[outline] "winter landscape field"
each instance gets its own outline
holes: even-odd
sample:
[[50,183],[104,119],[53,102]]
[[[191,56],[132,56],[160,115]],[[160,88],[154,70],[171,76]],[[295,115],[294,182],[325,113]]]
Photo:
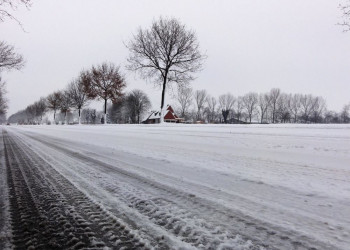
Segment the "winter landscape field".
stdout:
[[134,125],[60,126],[56,125],[20,126],[2,126],[0,184],[1,203],[0,220],[0,248],[39,249],[43,246],[49,246],[53,249],[72,248],[107,248],[141,249],[145,248],[186,249],[350,249],[350,125],[198,125],[160,124],[154,125]]

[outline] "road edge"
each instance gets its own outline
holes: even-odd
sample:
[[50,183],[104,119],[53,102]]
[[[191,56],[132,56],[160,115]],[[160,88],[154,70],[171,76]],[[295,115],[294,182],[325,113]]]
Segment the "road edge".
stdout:
[[8,188],[7,178],[7,174],[5,158],[5,151],[3,137],[3,133],[4,129],[3,126],[0,126],[0,249],[13,249],[11,242],[12,236],[12,230],[10,222],[10,206]]

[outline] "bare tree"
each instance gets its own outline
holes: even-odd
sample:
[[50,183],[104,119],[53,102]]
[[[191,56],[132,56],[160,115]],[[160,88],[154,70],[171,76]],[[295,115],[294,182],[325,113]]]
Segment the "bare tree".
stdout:
[[290,110],[291,104],[291,95],[290,95],[283,93],[282,93],[278,99],[277,104],[276,119],[278,115],[278,117],[282,123],[290,122],[291,116]]
[[202,113],[207,96],[208,95],[206,90],[196,90],[194,93],[194,98],[196,103],[197,109],[197,120],[202,120]]
[[209,123],[211,123],[215,121],[217,112],[217,101],[215,97],[207,96],[206,101],[207,106],[205,110],[205,112],[207,115],[207,119]]
[[290,102],[291,100],[290,107],[290,112],[293,118],[294,122],[295,123],[296,123],[300,112],[301,106],[301,102],[300,104],[301,98],[301,94],[295,94],[291,97]]
[[179,104],[180,108],[180,117],[184,118],[187,116],[189,107],[190,107],[192,103],[193,93],[192,88],[184,86],[179,86],[175,97]]
[[199,44],[195,32],[188,29],[175,18],[161,18],[153,23],[149,29],[139,29],[127,46],[130,52],[128,60],[128,69],[139,73],[142,77],[153,80],[156,85],[162,87],[161,104],[161,123],[164,120],[163,115],[165,92],[169,83],[174,82],[180,85],[185,85],[195,78],[191,75],[200,70],[202,66],[202,61],[206,56],[201,53],[199,49]]
[[232,111],[235,101],[236,101],[233,95],[229,93],[219,96],[219,104],[222,114],[222,115],[224,119],[224,123],[227,123],[227,119],[230,111]]
[[64,113],[64,123],[67,124],[68,124],[67,114],[73,106],[72,100],[68,91],[69,90],[64,90],[62,93],[61,99],[60,100],[59,107],[61,111],[61,113]]
[[76,108],[78,111],[78,123],[81,124],[81,111],[82,109],[88,102],[87,94],[86,94],[84,82],[85,81],[85,77],[84,73],[81,73],[80,77],[76,80],[74,80],[68,85],[68,89],[67,89],[72,102],[72,107]]
[[311,122],[318,123],[322,122],[323,113],[326,111],[326,102],[324,98],[322,97],[314,97],[312,102],[311,115]]
[[305,123],[309,122],[309,120],[312,110],[312,105],[313,105],[312,101],[313,97],[310,95],[302,95],[300,99],[301,109],[301,118]]
[[85,90],[89,98],[96,98],[104,100],[104,124],[108,123],[107,122],[107,101],[110,100],[113,102],[117,102],[123,95],[123,90],[126,86],[124,77],[120,72],[120,68],[111,63],[104,63],[97,66],[93,66],[90,73],[84,75],[84,82]]
[[342,123],[349,123],[350,121],[350,104],[347,104],[346,106],[345,104],[340,114],[340,119]]
[[34,104],[27,106],[27,108],[25,110],[29,125],[30,124],[35,124],[36,122],[35,117],[36,119],[36,109],[34,105]]
[[33,104],[33,108],[35,109],[35,117],[38,118],[38,122],[41,123],[42,123],[42,120],[43,116],[47,110],[47,100],[43,97],[38,101]]
[[18,54],[13,50],[15,50],[13,46],[8,44],[3,41],[0,41],[0,71],[4,69],[7,70],[13,70],[11,69],[20,70],[24,65],[24,60],[22,56],[23,55]]
[[350,0],[347,0],[346,3],[342,4],[339,5],[339,9],[341,10],[343,18],[343,20],[339,25],[343,26],[345,32],[346,31],[350,31]]
[[267,93],[263,93],[265,94],[260,94],[258,98],[258,102],[257,106],[259,107],[260,115],[260,122],[262,123],[267,120],[267,113],[268,109],[270,106],[271,98],[270,100],[270,95]]
[[126,96],[125,100],[125,104],[128,111],[129,116],[133,124],[134,123],[140,123],[140,119],[144,113],[148,111],[151,107],[151,103],[148,97],[143,91],[139,90],[135,89],[137,90],[133,90]]
[[271,88],[270,95],[271,110],[272,114],[272,123],[275,123],[276,113],[278,100],[281,92],[280,89],[276,88],[273,88],[272,90]]
[[0,114],[1,116],[5,116],[7,112],[8,106],[8,101],[6,97],[5,98],[6,92],[5,84],[6,86],[6,84],[2,79],[0,75]]
[[240,95],[237,99],[237,101],[235,107],[236,118],[239,123],[241,121],[241,117],[243,112],[244,107],[243,102],[243,97],[241,96]]
[[243,105],[248,115],[249,121],[251,123],[253,115],[256,110],[258,102],[258,94],[256,93],[251,92],[245,95],[244,95],[242,99]]
[[57,91],[51,94],[47,97],[47,107],[53,111],[54,111],[54,123],[56,123],[56,111],[60,109],[60,106],[62,97],[62,93],[61,91]]

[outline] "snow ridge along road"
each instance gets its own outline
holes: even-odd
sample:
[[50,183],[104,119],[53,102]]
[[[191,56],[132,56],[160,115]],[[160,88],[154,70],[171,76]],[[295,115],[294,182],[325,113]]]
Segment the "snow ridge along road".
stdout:
[[[46,128],[36,129],[15,127],[4,132],[4,139],[9,183],[12,221],[14,231],[13,244],[20,248],[27,246],[41,247],[102,248],[143,248],[152,247],[164,249],[175,248],[232,249],[345,249],[347,243],[344,239],[349,229],[347,219],[340,223],[334,215],[327,219],[318,217],[331,211],[329,206],[322,207],[312,215],[305,204],[306,197],[311,204],[323,201],[334,204],[334,200],[309,192],[304,195],[286,188],[268,185],[250,178],[242,178],[223,172],[209,172],[205,169],[201,169],[205,182],[198,181],[202,175],[181,177],[175,173],[182,168],[197,169],[192,166],[175,165],[171,162],[147,157],[101,146],[86,138],[75,142],[63,137],[56,136],[56,132],[62,128]],[[346,215],[347,200],[339,205],[339,216]],[[208,177],[223,182],[217,187],[210,185]],[[86,136],[91,133],[75,132],[76,137]],[[279,200],[281,204],[270,204],[269,199]],[[265,201],[255,199],[258,195],[265,197]],[[119,133],[117,138],[123,143],[123,138]],[[311,233],[306,224],[316,231]],[[233,190],[229,190],[225,187],[228,183]],[[24,218],[19,223],[15,218]],[[316,237],[325,234],[328,238]],[[206,133],[211,141],[214,137]],[[40,218],[40,220],[30,220],[30,218]],[[132,133],[139,132],[138,127]]]

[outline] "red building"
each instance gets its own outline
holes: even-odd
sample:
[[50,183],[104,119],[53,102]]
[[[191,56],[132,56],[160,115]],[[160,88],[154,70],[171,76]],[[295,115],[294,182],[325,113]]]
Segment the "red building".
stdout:
[[[174,111],[170,105],[167,105],[167,108],[164,116],[164,120],[165,122],[174,123],[180,123],[184,121],[184,119],[177,116]],[[160,112],[158,111],[152,111],[150,115],[143,123],[147,124],[151,124],[160,123]]]

